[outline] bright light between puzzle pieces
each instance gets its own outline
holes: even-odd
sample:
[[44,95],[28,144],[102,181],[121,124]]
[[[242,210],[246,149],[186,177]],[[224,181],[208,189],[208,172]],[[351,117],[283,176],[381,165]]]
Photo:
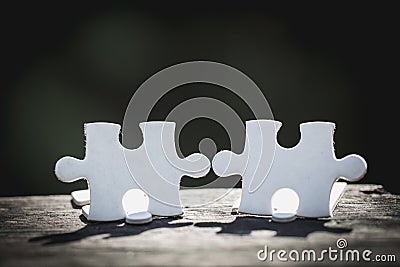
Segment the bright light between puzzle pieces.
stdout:
[[273,194],[271,201],[273,213],[291,213],[296,214],[299,206],[299,198],[297,194],[294,190],[287,188],[283,188],[278,190]]
[[141,212],[146,211],[148,210],[149,202],[149,198],[142,190],[138,189],[132,189],[127,191],[123,197],[122,201],[124,210],[128,214]]

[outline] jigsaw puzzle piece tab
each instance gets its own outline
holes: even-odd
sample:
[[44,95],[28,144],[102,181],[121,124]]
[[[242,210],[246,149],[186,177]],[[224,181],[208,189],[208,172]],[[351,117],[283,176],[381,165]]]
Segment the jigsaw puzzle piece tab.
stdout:
[[69,156],[67,156],[58,160],[55,166],[55,174],[58,179],[63,182],[69,183],[74,182],[81,179],[83,179],[87,176],[81,171],[85,169],[85,164],[84,160],[80,160]]

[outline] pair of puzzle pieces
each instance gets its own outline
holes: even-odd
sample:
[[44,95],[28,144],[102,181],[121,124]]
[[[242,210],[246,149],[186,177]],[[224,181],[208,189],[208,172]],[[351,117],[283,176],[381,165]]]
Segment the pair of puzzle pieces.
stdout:
[[[120,126],[112,123],[93,123],[85,124],[86,142],[86,155],[84,161],[69,157],[64,157],[57,162],[55,172],[58,179],[64,182],[72,182],[83,178],[87,180],[90,189],[71,193],[76,205],[86,205],[82,209],[85,216],[90,220],[109,221],[127,218],[122,202],[123,195],[130,189],[140,189],[148,195],[149,199],[148,211],[150,215],[171,216],[182,214],[179,192],[181,176],[201,177],[208,173],[211,164],[205,155],[195,153],[181,160],[176,153],[174,136],[175,122],[144,122],[140,124],[144,141],[139,148],[131,150],[124,148],[119,142]],[[294,148],[283,148],[277,142],[277,134],[282,124],[272,120],[255,120],[246,122],[246,139],[243,153],[237,154],[230,151],[222,151],[216,154],[212,162],[213,172],[222,177],[238,174],[242,176],[242,194],[238,208],[239,212],[262,215],[274,215],[272,204],[273,195],[280,189],[291,189],[298,195],[299,203],[294,215],[306,217],[325,217],[330,216],[347,183],[335,182],[340,178],[350,181],[358,181],[365,175],[367,167],[365,160],[357,155],[350,155],[337,160],[333,148],[334,123],[325,122],[308,122],[300,125],[301,140]]]
[[242,176],[242,194],[238,208],[238,212],[261,215],[274,215],[272,200],[274,193],[281,189],[291,189],[297,194],[299,201],[295,215],[305,217],[325,217],[330,216],[346,185],[342,182],[336,182],[339,178],[349,181],[358,181],[365,175],[367,167],[365,160],[356,154],[349,155],[341,159],[337,159],[333,147],[334,143],[333,139],[335,124],[328,122],[307,122],[300,125],[301,138],[298,144],[292,148],[285,148],[280,146],[277,141],[277,135],[282,123],[274,120],[254,120],[246,122],[246,139],[244,149],[241,154],[236,154],[230,151],[222,151],[216,154],[212,163],[213,170],[219,176],[224,177],[237,174]]
[[126,149],[119,142],[120,125],[111,123],[91,123],[85,124],[86,143],[86,157],[82,160],[67,156],[62,158],[56,163],[55,172],[58,179],[64,182],[73,182],[80,179],[87,179],[90,195],[89,199],[85,195],[85,191],[74,193],[78,205],[91,203],[83,207],[83,213],[89,220],[100,221],[111,221],[125,219],[127,214],[124,209],[122,200],[126,192],[132,189],[141,189],[149,198],[148,211],[151,215],[166,216],[173,216],[183,214],[179,196],[180,178],[185,175],[196,178],[203,176],[209,172],[210,163],[207,157],[198,153],[193,154],[183,159],[178,157],[175,148],[175,122],[144,122],[140,124],[143,135],[143,144],[136,149]]

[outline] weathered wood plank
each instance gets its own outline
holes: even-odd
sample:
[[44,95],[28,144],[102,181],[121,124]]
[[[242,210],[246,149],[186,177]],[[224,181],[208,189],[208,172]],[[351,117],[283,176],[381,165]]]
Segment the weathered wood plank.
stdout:
[[[395,254],[397,261],[400,261],[400,196],[388,193],[380,185],[348,185],[346,191],[335,210],[333,218],[316,220],[300,219],[290,223],[281,224],[272,222],[269,218],[245,215],[231,214],[231,204],[240,196],[240,189],[234,189],[226,196],[219,201],[206,206],[192,207],[193,203],[200,203],[213,195],[219,195],[225,189],[194,189],[181,191],[181,197],[185,207],[185,215],[178,218],[160,218],[147,225],[126,225],[122,222],[102,223],[89,223],[82,217],[80,209],[73,208],[69,196],[40,196],[0,198],[0,264],[6,266],[48,265],[67,266],[73,265],[84,266],[136,266],[151,265],[174,266],[213,266],[217,265],[232,266],[278,264],[286,264],[277,260],[262,262],[257,259],[257,252],[267,244],[269,249],[301,250],[306,249],[322,250],[329,247],[336,248],[336,239],[343,238],[347,239],[349,249],[371,250],[375,254]],[[297,262],[306,265],[310,262]],[[336,262],[325,262],[330,265]]]

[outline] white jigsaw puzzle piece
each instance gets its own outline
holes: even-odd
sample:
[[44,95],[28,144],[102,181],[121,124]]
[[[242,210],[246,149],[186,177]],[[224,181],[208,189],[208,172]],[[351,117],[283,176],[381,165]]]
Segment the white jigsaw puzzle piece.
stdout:
[[172,216],[182,214],[182,209],[179,194],[180,179],[184,175],[197,178],[206,175],[210,168],[210,163],[207,157],[198,153],[193,154],[183,159],[176,154],[174,137],[175,123],[171,122],[144,122],[140,124],[143,134],[143,143],[139,148],[131,150],[123,147],[119,141],[120,125],[112,123],[91,123],[85,124],[86,144],[86,154],[84,159],[80,160],[69,156],[61,158],[55,165],[55,174],[59,180],[65,182],[73,182],[80,179],[86,179],[89,185],[90,195],[90,206],[84,206],[83,213],[87,213],[88,220],[101,221],[110,221],[123,219],[127,216],[122,203],[123,195],[130,189],[141,189],[149,195],[149,212],[154,215],[165,216]]
[[272,206],[271,200],[274,193],[278,190],[284,188],[289,188],[297,192],[300,202],[297,211],[297,216],[312,217],[324,217],[331,216],[332,211],[344,189],[343,184],[336,186],[335,193],[331,193],[335,182],[340,178],[350,181],[358,181],[365,175],[367,167],[365,160],[360,156],[353,154],[337,160],[333,148],[334,123],[326,122],[309,122],[300,124],[301,137],[300,141],[294,148],[283,148],[277,142],[277,133],[281,126],[281,122],[270,120],[255,120],[246,122],[246,141],[244,150],[242,154],[236,154],[230,151],[222,151],[216,154],[212,163],[214,172],[221,177],[237,174],[242,175],[242,192],[239,212],[263,215],[272,215]]

